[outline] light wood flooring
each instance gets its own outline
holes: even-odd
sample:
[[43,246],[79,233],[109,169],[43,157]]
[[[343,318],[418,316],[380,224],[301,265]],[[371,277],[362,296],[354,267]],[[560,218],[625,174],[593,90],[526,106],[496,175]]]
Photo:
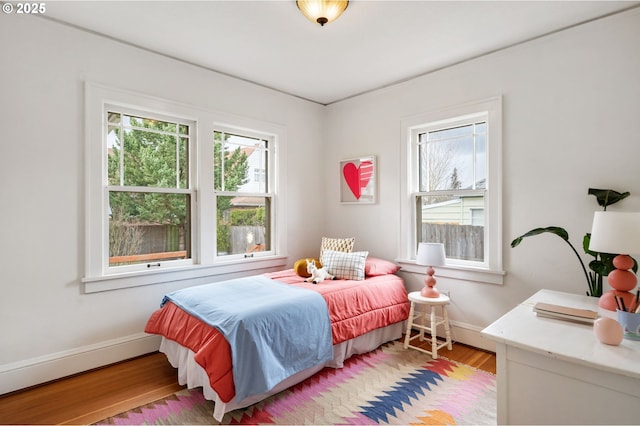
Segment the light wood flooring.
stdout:
[[[151,354],[59,380],[22,391],[0,396],[0,424],[88,424],[97,422],[106,418],[170,395],[183,388],[178,384],[176,371],[161,353]],[[441,356],[496,374],[496,361],[495,354],[459,343],[454,343],[452,352],[444,348],[438,352]],[[414,340],[413,344],[429,349],[429,342]]]

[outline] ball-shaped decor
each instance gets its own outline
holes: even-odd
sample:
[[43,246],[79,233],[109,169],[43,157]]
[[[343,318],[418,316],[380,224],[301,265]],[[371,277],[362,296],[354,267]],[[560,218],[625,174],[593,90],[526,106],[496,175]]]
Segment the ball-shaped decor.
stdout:
[[630,256],[624,255],[619,255],[613,258],[613,264],[617,269],[628,270],[634,267],[634,262],[633,260]]
[[593,328],[595,335],[599,341],[605,344],[617,346],[622,342],[624,335],[622,327],[616,320],[608,317],[602,317],[595,320]]
[[636,275],[632,272],[627,270],[615,269],[609,273],[607,279],[610,286],[615,289],[621,291],[628,291],[632,290],[636,287],[637,281]]
[[611,311],[616,311],[618,306],[614,298],[616,295],[624,301],[626,307],[630,307],[634,302],[635,298],[634,294],[626,291],[617,291],[611,290],[606,292],[599,298],[598,305],[602,308]]

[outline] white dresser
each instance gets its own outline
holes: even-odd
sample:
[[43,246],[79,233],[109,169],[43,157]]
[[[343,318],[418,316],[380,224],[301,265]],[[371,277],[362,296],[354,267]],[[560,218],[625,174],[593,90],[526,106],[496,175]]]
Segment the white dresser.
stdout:
[[640,342],[626,339],[618,347],[600,343],[594,335],[592,326],[554,319],[538,317],[533,310],[535,303],[542,302],[598,311],[597,298],[546,290],[541,290],[483,330],[481,335],[496,341],[497,369],[498,424],[640,424]]

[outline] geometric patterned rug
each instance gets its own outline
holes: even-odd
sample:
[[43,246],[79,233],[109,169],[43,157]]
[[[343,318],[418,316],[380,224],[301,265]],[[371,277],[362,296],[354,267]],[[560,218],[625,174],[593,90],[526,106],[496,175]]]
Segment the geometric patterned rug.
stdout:
[[[270,424],[367,425],[375,424],[428,425],[496,425],[496,375],[441,357],[434,361],[429,355],[413,350],[404,350],[400,342],[394,341],[366,354],[356,355],[346,360],[343,369],[326,368],[300,383],[252,406],[227,413],[220,424]],[[189,390],[185,389],[171,396],[104,420],[97,424],[155,425],[166,424],[219,424],[213,417],[213,403],[204,399],[200,388]]]

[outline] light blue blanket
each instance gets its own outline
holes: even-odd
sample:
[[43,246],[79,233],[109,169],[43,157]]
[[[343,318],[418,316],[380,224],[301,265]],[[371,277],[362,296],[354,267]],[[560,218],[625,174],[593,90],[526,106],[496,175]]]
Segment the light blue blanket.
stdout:
[[315,292],[275,281],[262,276],[254,276],[188,288],[167,294],[162,301],[163,306],[169,300],[187,312],[219,330],[231,345],[236,400],[240,401],[249,396],[267,392],[284,379],[300,371],[332,359],[333,353],[331,328],[327,305],[323,297]]

